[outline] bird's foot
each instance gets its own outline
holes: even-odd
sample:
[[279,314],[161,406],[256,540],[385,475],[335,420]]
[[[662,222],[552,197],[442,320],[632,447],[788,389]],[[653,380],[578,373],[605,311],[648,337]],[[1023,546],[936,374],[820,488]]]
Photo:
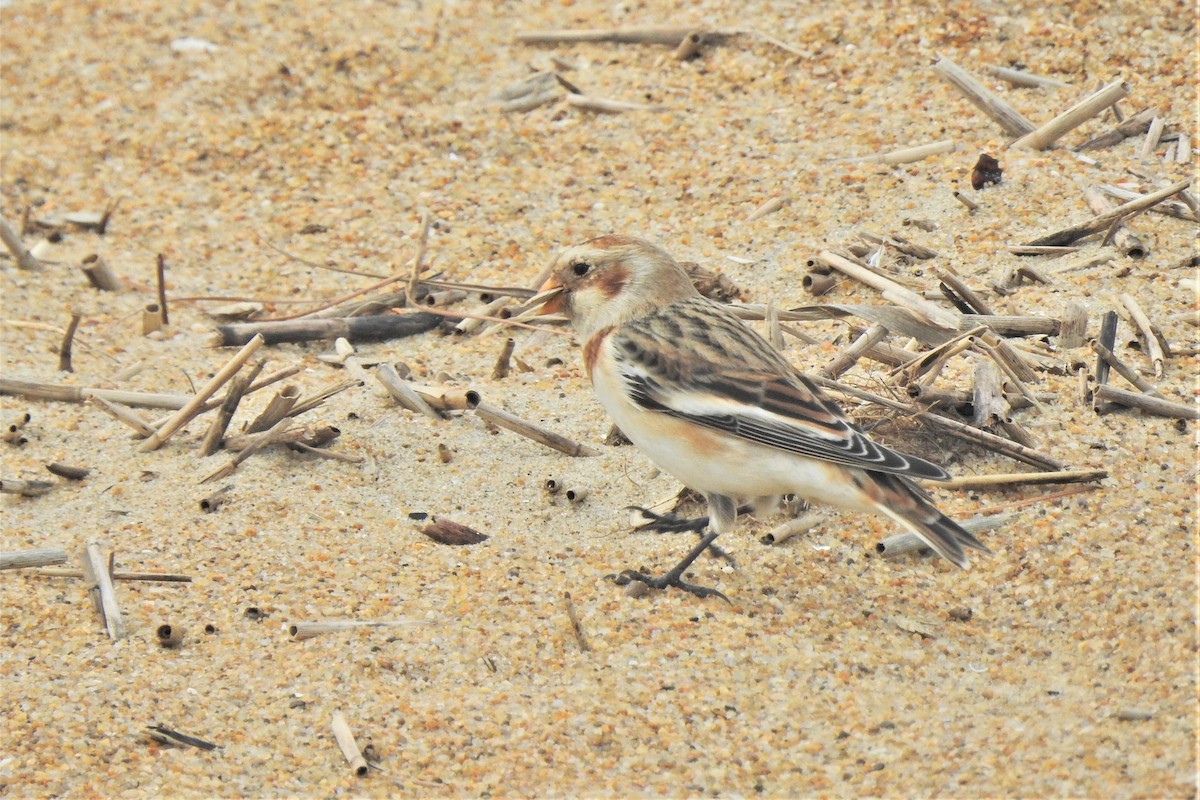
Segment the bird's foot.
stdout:
[[682,580],[682,575],[703,552],[711,546],[718,534],[709,533],[673,568],[663,575],[655,577],[636,570],[624,570],[620,574],[607,576],[618,585],[626,585],[636,580],[644,583],[649,587],[661,590],[672,586],[701,598],[717,596],[729,603],[728,597],[716,589],[689,583]]
[[[627,510],[636,511],[649,521],[637,526],[637,530],[658,533],[672,533],[693,532],[701,536],[711,520],[708,516],[693,518],[685,518],[672,514],[662,515],[640,506],[629,506]],[[709,549],[713,555],[726,561],[732,566],[737,567],[735,559],[726,551],[718,545],[712,544]]]

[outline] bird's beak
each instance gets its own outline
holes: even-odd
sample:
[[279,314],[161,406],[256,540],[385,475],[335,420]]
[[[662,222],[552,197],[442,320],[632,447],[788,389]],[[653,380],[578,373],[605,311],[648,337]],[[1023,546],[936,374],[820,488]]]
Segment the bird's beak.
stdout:
[[540,305],[541,309],[538,316],[564,313],[564,306],[566,297],[564,288],[557,278],[552,277],[541,286],[538,292],[526,304],[527,309]]

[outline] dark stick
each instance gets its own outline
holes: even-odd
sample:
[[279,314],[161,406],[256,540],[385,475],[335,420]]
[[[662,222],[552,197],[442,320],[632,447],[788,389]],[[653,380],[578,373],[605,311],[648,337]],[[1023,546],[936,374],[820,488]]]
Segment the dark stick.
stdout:
[[270,322],[242,323],[218,326],[217,331],[221,338],[219,346],[242,346],[257,334],[261,334],[267,344],[335,339],[341,336],[352,342],[378,341],[420,334],[437,327],[441,320],[441,316],[426,312],[342,318],[314,319],[310,318]]
[[162,322],[164,328],[169,322],[166,290],[165,283],[165,261],[164,257],[161,253],[157,255],[156,266],[157,289]]
[[72,346],[74,337],[82,316],[77,313],[72,313],[71,319],[66,330],[60,347],[59,356],[59,370],[65,372],[73,372],[72,361]]
[[[1111,352],[1115,344],[1118,320],[1118,316],[1115,311],[1110,310],[1104,315],[1098,340],[1100,346]],[[1111,366],[1108,361],[1098,354],[1094,372],[1098,386],[1107,383]]]

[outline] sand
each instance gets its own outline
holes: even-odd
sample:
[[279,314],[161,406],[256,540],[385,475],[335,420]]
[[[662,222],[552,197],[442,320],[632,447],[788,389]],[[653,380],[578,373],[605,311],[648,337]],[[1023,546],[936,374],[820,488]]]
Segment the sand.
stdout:
[[[758,541],[780,518],[749,519],[719,542],[737,562],[701,557],[690,580],[721,589],[732,602],[669,590],[632,598],[603,577],[627,567],[666,570],[695,539],[632,531],[625,506],[656,502],[680,487],[632,448],[604,445],[609,424],[579,367],[578,342],[554,327],[460,336],[437,333],[357,347],[361,359],[406,363],[418,382],[451,382],[603,453],[574,459],[457,411],[439,422],[399,408],[373,379],[297,419],[341,429],[331,448],[357,464],[271,447],[216,484],[198,482],[231,456],[198,457],[208,414],[153,452],[141,452],[129,429],[90,405],[0,397],[4,427],[29,412],[23,446],[0,444],[1,479],[51,479],[49,495],[0,497],[0,551],[62,547],[75,567],[85,543],[96,540],[121,570],[187,573],[186,585],[119,581],[115,591],[130,635],[110,642],[82,581],[8,570],[0,576],[0,794],[11,797],[424,796],[955,796],[1188,797],[1197,794],[1196,454],[1194,424],[1123,409],[1097,416],[1072,372],[1038,371],[1030,384],[1045,406],[1013,412],[1037,448],[1071,467],[1108,469],[1097,490],[1044,500],[1065,486],[933,491],[951,515],[1019,511],[964,572],[925,556],[883,561],[872,548],[896,529],[877,517],[835,513],[814,530],[771,548]],[[1010,137],[928,69],[942,52],[1039,124],[1114,78],[1130,83],[1124,113],[1156,107],[1173,133],[1197,142],[1194,8],[1133,3],[891,4],[610,3],[42,4],[12,0],[0,12],[0,215],[13,226],[119,203],[104,236],[66,225],[36,274],[0,260],[3,377],[186,395],[202,385],[234,352],[212,347],[215,308],[248,297],[266,319],[305,311],[407,268],[429,211],[428,270],[452,281],[527,287],[559,247],[609,231],[644,236],[734,282],[748,304],[885,303],[876,291],[847,279],[818,299],[800,288],[815,253],[856,243],[861,231],[905,237],[939,253],[927,262],[884,253],[883,268],[936,297],[936,269],[954,269],[1001,313],[1057,317],[1082,303],[1095,336],[1101,315],[1132,294],[1174,350],[1157,378],[1131,323],[1122,318],[1115,350],[1174,402],[1196,402],[1195,224],[1152,212],[1132,220],[1151,253],[1062,271],[1065,259],[1021,259],[1002,249],[1090,217],[1081,189],[1105,182],[1154,189],[1130,167],[1173,181],[1195,174],[1195,164],[1163,161],[1174,138],[1143,158],[1141,135],[1080,161],[1068,148],[1112,126],[1112,117],[1089,121],[1050,151],[1007,150]],[[666,45],[515,44],[518,30],[653,24],[760,30],[796,51],[744,34],[679,63]],[[552,62],[587,94],[664,108],[604,116],[557,103],[502,116],[495,95]],[[966,476],[1029,470],[1028,466],[902,421],[875,433]],[[347,378],[327,342],[265,346],[266,370],[299,367],[289,382],[306,395]],[[847,322],[792,322],[817,344],[787,336],[787,357],[813,371],[852,339]],[[459,547],[434,543],[408,517],[419,511],[487,533],[484,543]],[[330,719],[340,709],[377,768],[357,778],[334,743]],[[289,639],[290,623],[332,619],[431,622]],[[155,299],[155,256],[165,256],[170,327],[142,336],[142,307]],[[1060,348],[1054,336],[1012,341],[1060,367],[1095,363],[1089,347]],[[1018,65],[1072,86],[1022,90],[986,75],[985,65]],[[958,150],[894,167],[862,158],[944,139]],[[91,289],[77,265],[98,252],[127,284],[121,293]],[[974,193],[968,175],[981,152],[1000,158],[1004,181]],[[862,360],[844,381],[887,394],[888,366]],[[164,746],[145,736],[155,724],[220,745],[216,750]],[[82,314],[70,375],[56,370],[61,334],[72,311]],[[949,361],[935,386],[969,392],[975,358]],[[1048,277],[999,294],[988,288],[1022,264]],[[506,335],[527,370],[490,378]],[[52,460],[91,468],[85,481],[62,481],[43,470]],[[269,401],[270,389],[249,396],[232,425],[236,431]],[[181,647],[161,649],[154,632],[165,623],[185,630]],[[578,505],[543,490],[548,477],[587,496]],[[216,513],[201,512],[199,500],[230,484]],[[567,612],[568,591],[589,650],[581,647]],[[777,196],[782,208],[747,222],[753,211]],[[951,194],[959,188],[980,204],[971,215]],[[855,417],[875,424],[882,412],[862,406]],[[449,307],[476,310],[477,295]]]

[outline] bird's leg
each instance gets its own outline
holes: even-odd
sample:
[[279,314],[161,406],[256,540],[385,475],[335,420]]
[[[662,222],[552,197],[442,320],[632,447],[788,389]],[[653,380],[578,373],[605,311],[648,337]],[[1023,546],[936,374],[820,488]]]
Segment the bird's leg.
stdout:
[[718,533],[708,533],[700,541],[676,566],[662,576],[653,577],[639,571],[625,570],[612,578],[617,585],[625,585],[635,580],[639,580],[653,588],[662,589],[673,586],[702,598],[716,596],[730,603],[728,598],[719,590],[688,583],[682,580],[682,575],[692,564],[713,542],[717,537]]

